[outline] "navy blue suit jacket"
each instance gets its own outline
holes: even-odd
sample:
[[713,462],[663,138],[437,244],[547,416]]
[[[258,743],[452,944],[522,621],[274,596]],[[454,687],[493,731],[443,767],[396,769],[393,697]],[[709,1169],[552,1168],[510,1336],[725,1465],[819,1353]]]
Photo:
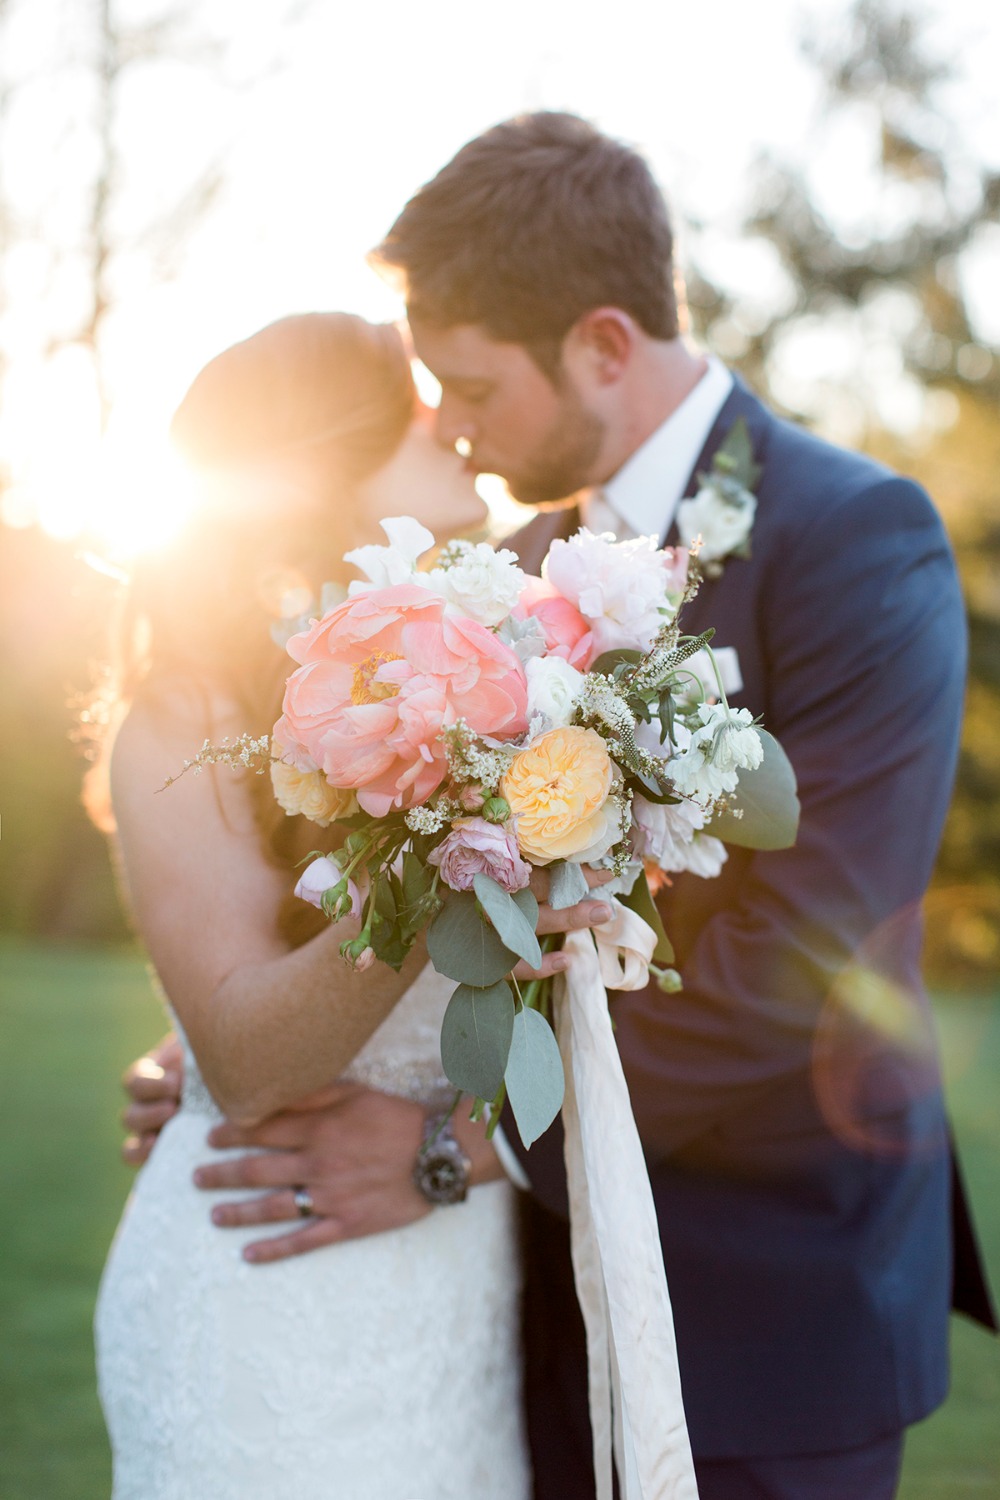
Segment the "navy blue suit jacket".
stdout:
[[[737,648],[744,686],[730,701],[758,713],[793,761],[803,805],[796,847],[766,854],[733,849],[719,880],[680,876],[660,904],[684,980],[684,993],[670,997],[653,988],[613,999],[617,1036],[657,1205],[693,1450],[702,1458],[821,1452],[859,1445],[922,1418],[944,1398],[947,1382],[947,1322],[952,1290],[951,1165],[933,1026],[919,972],[920,913],[952,788],[965,680],[965,619],[954,563],[939,517],[922,490],[867,458],[836,449],[773,415],[738,381],[705,444],[700,470],[741,415],[748,422],[761,472],[751,560],[729,560],[719,580],[706,582],[682,619],[687,634],[714,626],[716,645]],[[561,1132],[556,1125],[522,1157],[534,1191],[527,1205],[529,1414],[534,1430],[539,1495],[586,1494],[588,1453],[582,1344],[568,1264]],[[544,517],[520,534],[526,562],[545,528]]]

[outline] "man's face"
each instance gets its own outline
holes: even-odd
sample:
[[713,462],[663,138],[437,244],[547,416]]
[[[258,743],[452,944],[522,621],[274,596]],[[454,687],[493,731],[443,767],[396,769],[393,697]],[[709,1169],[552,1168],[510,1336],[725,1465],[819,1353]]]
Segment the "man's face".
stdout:
[[515,498],[526,504],[555,503],[598,481],[597,466],[605,435],[604,421],[589,406],[565,363],[556,385],[551,382],[521,345],[496,341],[475,325],[435,328],[414,319],[410,323],[416,353],[441,384],[442,395],[437,417],[437,436],[448,448],[463,440],[468,446],[468,464],[473,471],[501,474]]

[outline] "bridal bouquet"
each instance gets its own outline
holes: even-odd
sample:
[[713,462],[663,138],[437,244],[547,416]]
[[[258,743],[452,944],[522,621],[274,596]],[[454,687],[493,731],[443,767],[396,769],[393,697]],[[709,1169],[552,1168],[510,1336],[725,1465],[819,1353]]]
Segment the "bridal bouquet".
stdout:
[[[383,521],[389,545],[361,547],[345,557],[366,577],[286,644],[295,663],[270,742],[245,738],[238,748],[244,764],[268,765],[280,806],[344,833],[340,848],[310,863],[296,889],[333,919],[360,916],[361,932],[340,947],[345,960],[359,970],[380,959],[398,969],[422,931],[434,969],[457,983],[444,1018],[440,1048],[445,1071],[457,1090],[498,1111],[506,1093],[526,1145],[545,1130],[563,1103],[564,1071],[548,1015],[548,979],[519,985],[511,972],[520,958],[538,968],[537,901],[529,887],[533,867],[548,870],[550,903],[567,907],[588,894],[583,865],[611,869],[614,919],[595,935],[606,985],[618,989],[645,986],[651,972],[665,989],[681,985],[650,891],[673,871],[716,875],[726,857],[722,840],[771,848],[793,841],[796,806],[791,770],[775,742],[753,723],[749,710],[729,708],[708,642],[712,633],[682,636],[677,614],[696,589],[687,551],[657,548],[652,537],[620,542],[584,531],[552,543],[539,577],[526,576],[510,551],[454,540],[421,569],[435,539],[412,518]],[[222,758],[216,747],[205,746],[198,761]]]

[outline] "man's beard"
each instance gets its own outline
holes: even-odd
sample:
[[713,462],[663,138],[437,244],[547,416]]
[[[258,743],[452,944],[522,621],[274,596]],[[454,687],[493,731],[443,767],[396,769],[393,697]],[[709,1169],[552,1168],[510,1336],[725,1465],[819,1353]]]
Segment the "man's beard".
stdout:
[[599,417],[585,407],[572,387],[565,386],[563,404],[535,459],[526,461],[524,468],[503,476],[514,499],[525,505],[544,505],[566,500],[594,482],[595,465],[605,437],[605,425]]

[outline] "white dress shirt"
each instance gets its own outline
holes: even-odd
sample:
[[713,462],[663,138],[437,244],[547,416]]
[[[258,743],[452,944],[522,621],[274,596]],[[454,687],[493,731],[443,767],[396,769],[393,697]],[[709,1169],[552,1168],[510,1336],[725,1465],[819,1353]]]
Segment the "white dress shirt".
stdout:
[[660,542],[673,520],[691,474],[720,411],[733,386],[733,375],[716,357],[708,355],[706,371],[687,397],[631,456],[604,486],[584,497],[580,506],[582,523],[594,532],[612,531],[619,540],[652,534]]

